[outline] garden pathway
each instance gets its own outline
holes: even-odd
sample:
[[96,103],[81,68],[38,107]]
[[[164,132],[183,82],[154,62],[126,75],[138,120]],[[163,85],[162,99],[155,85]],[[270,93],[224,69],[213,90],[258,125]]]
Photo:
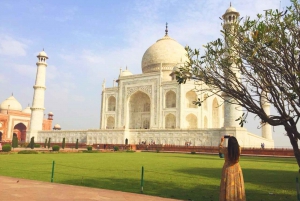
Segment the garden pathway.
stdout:
[[162,198],[140,194],[128,193],[124,192],[101,189],[78,186],[67,185],[54,183],[31,180],[26,179],[22,179],[0,176],[0,200],[15,201],[26,200],[35,201],[83,201],[81,200],[90,201],[177,201],[174,199]]

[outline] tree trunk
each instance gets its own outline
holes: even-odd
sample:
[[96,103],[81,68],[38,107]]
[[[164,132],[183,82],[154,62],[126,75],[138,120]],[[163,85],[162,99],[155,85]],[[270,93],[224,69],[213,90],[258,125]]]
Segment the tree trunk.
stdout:
[[294,136],[293,132],[289,128],[285,127],[285,129],[287,132],[287,134],[290,140],[291,144],[293,148],[294,153],[299,169],[299,174],[300,172],[300,153],[298,145],[298,138]]

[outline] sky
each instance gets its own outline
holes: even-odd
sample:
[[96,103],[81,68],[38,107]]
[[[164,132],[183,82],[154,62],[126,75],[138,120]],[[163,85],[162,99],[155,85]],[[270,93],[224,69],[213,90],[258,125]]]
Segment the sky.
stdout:
[[[220,37],[221,22],[220,18],[229,7],[230,1],[222,0],[91,0],[53,0],[49,1],[35,0],[0,0],[0,103],[13,94],[24,108],[32,105],[33,95],[33,86],[35,82],[37,54],[44,49],[49,58],[46,76],[45,113],[53,112],[54,116],[53,125],[60,124],[63,130],[86,129],[96,129],[100,127],[100,113],[102,82],[106,79],[106,87],[112,87],[113,81],[118,78],[120,69],[128,68],[133,74],[141,74],[141,62],[144,52],[159,39],[163,37],[165,32],[165,23],[168,22],[169,36],[184,46],[188,45],[193,48],[200,48],[207,43]],[[255,18],[257,13],[262,13],[267,9],[282,9],[291,4],[288,0],[231,0],[232,6],[236,8],[240,15]],[[292,147],[282,127],[273,127],[273,138],[277,147]],[[249,115],[246,127],[250,132],[260,135],[259,120],[253,115]]]

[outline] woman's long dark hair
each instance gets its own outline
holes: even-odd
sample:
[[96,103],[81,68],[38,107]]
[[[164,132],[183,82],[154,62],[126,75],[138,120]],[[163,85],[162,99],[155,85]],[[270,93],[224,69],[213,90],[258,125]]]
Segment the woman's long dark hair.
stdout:
[[235,137],[231,136],[230,136],[228,140],[228,155],[229,161],[234,162],[238,162],[240,154],[238,141],[237,140]]

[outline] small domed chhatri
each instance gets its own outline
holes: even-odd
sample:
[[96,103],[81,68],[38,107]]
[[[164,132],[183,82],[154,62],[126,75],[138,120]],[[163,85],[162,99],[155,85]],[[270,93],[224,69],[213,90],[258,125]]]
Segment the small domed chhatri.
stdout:
[[[230,2],[230,6],[223,15],[222,17],[224,21],[223,27],[225,28],[226,28],[226,25],[232,24],[232,23],[237,21],[239,16],[240,16],[239,12],[233,7],[232,6]],[[224,26],[225,24],[225,27]]]
[[53,128],[53,130],[61,130],[61,126],[58,124],[56,124]]
[[22,112],[24,113],[31,114],[31,110],[29,106],[27,106]]
[[123,72],[121,68],[120,70],[120,74],[119,77],[121,77],[133,75],[127,68],[127,65],[126,68]]
[[232,8],[232,4],[230,2],[230,7],[227,9],[225,13],[237,12],[237,11],[233,6]]
[[44,50],[40,52],[37,56],[38,57],[46,57],[48,60],[48,57],[45,51]]
[[14,96],[12,95],[1,103],[0,108],[1,112],[3,110],[11,110],[22,111],[22,107],[20,103],[16,100]]

